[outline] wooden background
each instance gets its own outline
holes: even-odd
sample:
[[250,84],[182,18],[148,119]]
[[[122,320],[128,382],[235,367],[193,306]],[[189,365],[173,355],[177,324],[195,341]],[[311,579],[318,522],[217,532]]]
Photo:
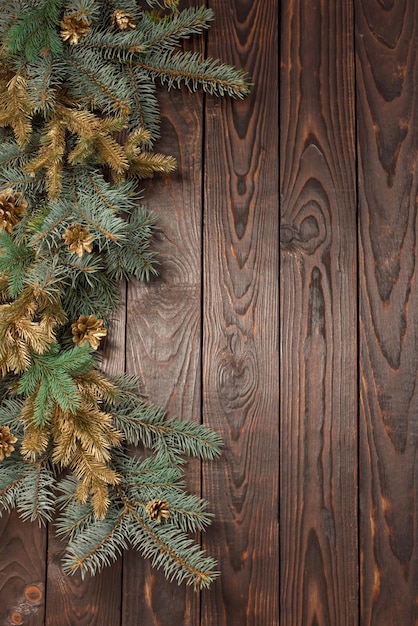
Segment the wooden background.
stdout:
[[418,1],[407,0],[209,0],[217,17],[206,39],[187,44],[247,70],[255,83],[249,98],[242,102],[172,92],[162,97],[164,133],[158,147],[178,157],[178,174],[147,185],[147,204],[160,215],[161,277],[148,285],[123,286],[124,301],[104,356],[108,370],[140,373],[151,399],[184,418],[200,420],[221,432],[226,443],[222,460],[207,465],[191,464],[189,486],[210,500],[216,521],[201,541],[219,560],[222,578],[200,595],[168,583],[132,553],[95,578],[84,581],[63,576],[59,566],[61,546],[52,531],[21,523],[13,515],[0,521],[0,625],[47,626],[409,626],[418,625],[418,411],[417,158],[418,136]]

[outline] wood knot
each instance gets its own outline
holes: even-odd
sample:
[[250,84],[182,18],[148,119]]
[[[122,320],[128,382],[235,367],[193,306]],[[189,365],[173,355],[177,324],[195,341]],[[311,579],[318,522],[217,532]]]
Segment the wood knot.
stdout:
[[245,354],[234,354],[226,352],[223,356],[219,364],[218,373],[218,392],[223,407],[226,412],[237,409],[242,409],[254,392],[257,382],[257,370],[253,355],[249,352]]
[[282,222],[280,228],[280,242],[282,250],[292,252],[301,252],[311,254],[315,251],[324,240],[324,235],[316,216],[311,214],[306,217],[298,224],[293,223],[289,224]]
[[30,603],[35,604],[41,601],[43,596],[43,593],[40,587],[36,585],[29,585],[25,588],[24,593],[25,599]]

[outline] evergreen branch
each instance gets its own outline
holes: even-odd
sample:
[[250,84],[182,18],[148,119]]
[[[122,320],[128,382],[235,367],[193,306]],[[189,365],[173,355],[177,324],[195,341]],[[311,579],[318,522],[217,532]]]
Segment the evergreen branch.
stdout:
[[184,534],[168,525],[159,526],[155,523],[147,523],[137,511],[133,510],[131,514],[136,523],[135,531],[131,539],[133,547],[140,551],[144,558],[151,558],[152,566],[158,569],[162,567],[168,580],[176,580],[180,583],[192,584],[198,589],[208,588],[210,584],[218,574],[215,569],[216,563],[211,557],[206,557],[204,552]]
[[106,60],[116,61],[120,63],[126,63],[132,61],[138,55],[142,54],[147,51],[147,46],[144,44],[143,35],[140,31],[135,30],[130,32],[108,33],[98,30],[90,35],[87,41],[83,42],[82,47],[99,52]]
[[[0,218],[0,426],[5,444],[0,474],[0,511],[17,507],[23,519],[50,521],[59,504],[58,529],[69,541],[64,564],[66,571],[96,572],[131,545],[170,578],[204,588],[216,577],[215,564],[185,533],[204,530],[211,520],[205,501],[186,492],[182,470],[186,455],[209,460],[220,455],[221,439],[203,425],[167,418],[165,411],[149,405],[137,391],[138,380],[125,377],[110,379],[97,369],[89,342],[96,349],[119,300],[118,282],[121,277],[147,279],[156,271],[157,262],[152,246],[156,220],[139,204],[140,194],[130,177],[142,178],[173,170],[174,158],[150,151],[161,130],[155,84],[157,78],[169,88],[185,86],[194,91],[199,86],[211,94],[243,97],[248,90],[245,74],[219,61],[203,58],[196,53],[173,50],[185,39],[205,31],[213,15],[206,7],[179,10],[178,0],[148,0],[148,5],[162,10],[146,12],[132,0],[80,0],[3,0],[0,21],[0,140]],[[130,458],[121,440],[151,449],[152,455]],[[57,483],[54,470],[66,470],[68,476]]]
[[150,79],[148,73],[138,68],[133,67],[132,64],[128,64],[126,70],[129,78],[131,91],[131,96],[133,100],[135,114],[131,112],[130,121],[130,128],[141,127],[147,129],[150,133],[150,148],[152,145],[152,141],[158,139],[160,135],[159,130],[159,123],[160,119],[158,101],[155,95],[155,85]]
[[176,169],[176,161],[174,157],[169,156],[157,153],[141,152],[131,159],[129,161],[129,165],[128,176],[136,176],[141,179],[152,178],[155,172],[166,173],[170,173]]
[[73,53],[69,59],[69,63],[70,75],[72,79],[71,90],[71,96],[79,100],[84,98],[86,93],[95,93],[95,105],[105,113],[113,113],[118,112],[123,115],[128,115],[131,110],[131,102],[128,83],[125,77],[116,71],[114,66],[110,64],[104,64],[100,57],[91,50],[85,50],[81,53]]
[[68,542],[63,563],[63,570],[68,574],[72,574],[79,570],[83,579],[88,570],[93,575],[105,565],[109,565],[116,560],[123,550],[128,548],[126,522],[129,512],[126,508],[107,516],[105,520],[95,520],[90,524],[84,526],[82,534],[78,534]]
[[[49,213],[43,221],[41,229],[38,229],[32,240],[33,245],[39,244],[42,240],[47,238],[52,233],[62,224],[66,222],[72,215],[73,211],[61,203],[51,203]],[[55,218],[56,212],[58,214]]]
[[21,376],[18,389],[19,393],[34,397],[34,423],[40,426],[50,422],[51,412],[55,403],[65,412],[76,412],[82,401],[76,384],[73,379],[73,375],[79,375],[92,367],[92,357],[89,350],[85,347],[79,347],[59,353],[57,345],[45,354],[32,354],[32,366]]
[[117,214],[123,212],[131,212],[136,206],[136,200],[138,200],[138,194],[135,193],[134,189],[130,183],[125,182],[115,186],[110,186],[103,178],[92,174],[90,174],[86,177],[94,192],[98,197],[102,205]]
[[33,464],[27,464],[27,472],[25,477],[20,483],[16,503],[20,516],[23,520],[38,521],[43,524],[52,521],[55,508],[55,478],[51,472],[41,460]]
[[30,63],[36,61],[43,51],[47,50],[51,51],[54,56],[61,56],[63,53],[63,45],[57,31],[60,19],[60,14],[63,0],[45,0],[41,6],[37,8],[27,10],[22,13],[11,27],[6,38],[5,47],[11,55],[18,55],[22,53]]
[[[89,216],[86,212],[79,208],[77,210],[78,215],[84,220],[91,226],[105,237],[105,239],[112,242],[116,242],[121,239],[119,234],[119,236],[115,233],[115,229],[109,230],[111,229],[105,229],[98,221],[94,220],[94,218]],[[118,229],[124,229],[124,225],[122,222]]]
[[157,22],[145,13],[140,25],[140,30],[146,49],[153,50],[159,46],[165,49],[177,46],[182,39],[186,39],[195,34],[200,34],[209,27],[209,23],[213,18],[213,11],[203,6],[199,7],[189,7],[180,12],[175,13],[167,19]]
[[65,77],[65,64],[54,58],[52,54],[48,54],[37,59],[32,63],[28,64],[27,69],[27,90],[30,100],[33,104],[33,113],[40,113],[47,115],[49,111],[54,109],[57,99],[57,90],[60,88]]
[[210,94],[220,96],[227,95],[242,98],[249,93],[249,84],[244,73],[213,59],[203,59],[199,53],[193,52],[178,52],[173,55],[169,50],[159,53],[147,55],[142,61],[135,62],[135,66],[146,70],[154,78],[159,78],[162,84],[167,84],[168,88],[179,87],[184,84],[189,90],[194,91],[199,87]]
[[15,135],[16,140],[19,146],[23,146],[29,141],[32,130],[32,119],[31,115],[32,111],[32,106],[29,100],[27,90],[26,81],[23,76],[16,74],[8,83],[4,92],[0,97],[0,127],[11,126]]
[[[18,494],[19,488],[25,477],[24,471],[16,476],[16,472],[14,467],[8,467],[4,461],[3,463],[2,472],[0,476],[0,518],[2,515],[3,511],[9,512],[16,507],[16,502]],[[22,470],[21,464],[19,467]]]
[[165,411],[139,402],[135,406],[124,407],[116,407],[114,413],[114,422],[117,429],[124,433],[127,441],[135,445],[142,444],[149,448],[154,449],[164,455],[170,456],[174,450],[177,455],[185,454],[211,460],[219,456],[222,443],[218,435],[204,426],[195,422],[180,421],[173,418],[165,419]]

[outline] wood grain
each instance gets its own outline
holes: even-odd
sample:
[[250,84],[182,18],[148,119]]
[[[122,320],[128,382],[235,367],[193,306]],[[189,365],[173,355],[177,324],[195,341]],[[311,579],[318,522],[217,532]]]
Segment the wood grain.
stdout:
[[277,36],[278,2],[271,0],[262,2],[217,0],[210,3],[217,17],[208,37],[208,53],[247,70],[255,84],[249,97],[244,101],[206,99],[204,253],[203,280],[204,287],[203,402],[205,423],[220,432],[225,442],[223,457],[220,462],[204,468],[204,494],[212,504],[215,515],[214,530],[204,536],[204,546],[218,557],[221,575],[210,591],[202,596],[202,625],[254,626],[278,624],[278,580],[279,562],[278,539],[278,286],[278,133],[277,104],[278,64]]
[[[176,156],[178,171],[166,178],[160,176],[146,184],[146,206],[158,216],[159,231],[155,248],[159,251],[160,276],[148,284],[130,284],[128,292],[127,343],[127,372],[140,376],[150,401],[166,408],[169,414],[179,416],[183,419],[200,419],[201,297],[201,203],[202,99],[198,94],[161,90],[159,98],[162,115],[162,135],[155,150]],[[141,626],[194,626],[199,624],[199,596],[190,589],[167,582],[162,572],[153,570],[138,554],[134,552],[127,554],[124,562],[122,626],[136,626],[141,615]],[[200,463],[194,462],[187,467],[187,481],[190,491],[200,493]],[[204,42],[191,40],[190,48],[202,46]],[[183,6],[196,4],[184,1]]]
[[356,5],[356,27],[360,225],[361,414],[361,439],[360,443],[362,624],[369,626],[385,624],[411,626],[418,623],[418,502],[417,471],[418,393],[416,387],[418,363],[418,291],[416,265],[417,190],[418,186],[417,160],[418,138],[418,4],[413,0],[396,3],[357,0]]
[[358,624],[357,564],[357,467],[356,248],[356,194],[354,132],[354,67],[352,49],[353,17],[351,3],[337,0],[283,0],[282,5],[281,40],[281,224],[281,468],[281,626],[353,626]]
[[0,525],[0,623],[5,626],[16,624],[21,624],[25,626],[41,626],[44,622],[45,598],[45,582],[46,534],[45,529],[40,529],[36,523],[26,523],[19,519],[17,514],[14,510],[10,515],[1,518]]
[[[186,419],[200,419],[223,434],[225,445],[222,460],[208,464],[191,463],[187,477],[191,490],[209,499],[216,520],[201,541],[218,558],[222,577],[202,595],[166,582],[162,573],[153,571],[136,553],[128,553],[113,567],[87,581],[64,576],[59,565],[63,544],[45,530],[18,520],[16,513],[0,518],[0,624],[34,626],[231,626],[410,626],[418,625],[418,385],[417,199],[418,195],[418,3],[413,0],[207,0],[216,17],[208,36],[208,54],[248,70],[254,84],[250,97],[243,102],[172,91],[162,97],[163,135],[156,148],[178,157],[178,173],[146,183],[145,203],[160,216],[156,245],[160,252],[161,277],[147,284],[122,285],[123,303],[104,347],[103,364],[107,372],[127,371],[141,375],[149,399]],[[281,209],[280,315],[278,258],[279,204]],[[186,45],[201,50],[202,40],[192,40]],[[279,379],[279,319],[281,360]]]

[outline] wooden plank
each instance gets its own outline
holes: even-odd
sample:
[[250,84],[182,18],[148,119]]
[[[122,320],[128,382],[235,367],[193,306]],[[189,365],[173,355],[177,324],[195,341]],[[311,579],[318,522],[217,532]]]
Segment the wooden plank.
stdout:
[[[80,575],[68,576],[63,573],[60,565],[65,546],[62,540],[56,537],[52,524],[49,529],[47,583],[47,601],[45,626],[74,626],[75,622],[79,626],[119,626],[121,609],[121,589],[122,565],[121,560],[92,577],[87,576],[83,582]],[[101,363],[102,368],[110,375],[123,373],[125,368],[125,332],[126,310],[126,286],[123,282],[120,287],[121,297],[121,303],[118,310],[114,313],[112,322],[107,336],[100,351]]]
[[418,362],[418,304],[416,228],[418,176],[417,159],[418,135],[418,4],[413,0],[397,3],[376,3],[370,0],[356,0],[356,36],[358,100],[359,199],[360,203],[361,431],[360,483],[361,487],[361,547],[362,625],[412,626],[418,624],[418,495],[417,472],[418,392],[416,381]]
[[[177,173],[166,178],[158,176],[146,185],[145,205],[158,216],[160,231],[156,242],[160,263],[160,277],[148,284],[130,284],[128,294],[127,343],[127,373],[140,375],[149,398],[153,403],[166,407],[170,415],[177,415],[184,419],[200,419],[201,269],[201,184],[202,100],[198,94],[172,91],[168,94],[161,91],[162,135],[155,150],[175,156],[178,162]],[[190,589],[166,581],[162,572],[153,570],[137,553],[131,552],[124,559],[123,626],[137,626],[139,614],[142,626],[197,626],[199,622],[199,596]],[[187,471],[187,483],[191,492],[200,493],[200,463],[191,463]],[[201,45],[200,41],[191,45]]]
[[354,76],[352,48],[353,16],[351,3],[340,0],[283,0],[282,5],[281,44],[281,196],[282,200],[281,237],[282,248],[281,269],[281,560],[281,626],[317,625],[326,626],[353,626],[358,624],[357,563],[357,476],[356,259],[356,195],[354,133]]
[[9,515],[4,515],[0,521],[0,623],[5,626],[16,624],[23,624],[27,626],[38,626],[44,623],[45,595],[45,567],[46,545],[46,532],[34,523],[25,523],[17,517],[16,510]]
[[218,557],[221,575],[210,591],[202,594],[202,625],[254,626],[278,624],[278,583],[279,561],[278,538],[278,173],[277,163],[278,147],[278,59],[277,40],[278,2],[271,0],[260,2],[218,0],[210,2],[216,17],[208,39],[208,53],[248,71],[255,84],[248,99],[239,101],[207,99],[205,158],[203,403],[204,422],[221,433],[225,443],[223,457],[219,462],[204,467],[204,495],[211,503],[215,516],[214,526],[204,537],[204,546]]

